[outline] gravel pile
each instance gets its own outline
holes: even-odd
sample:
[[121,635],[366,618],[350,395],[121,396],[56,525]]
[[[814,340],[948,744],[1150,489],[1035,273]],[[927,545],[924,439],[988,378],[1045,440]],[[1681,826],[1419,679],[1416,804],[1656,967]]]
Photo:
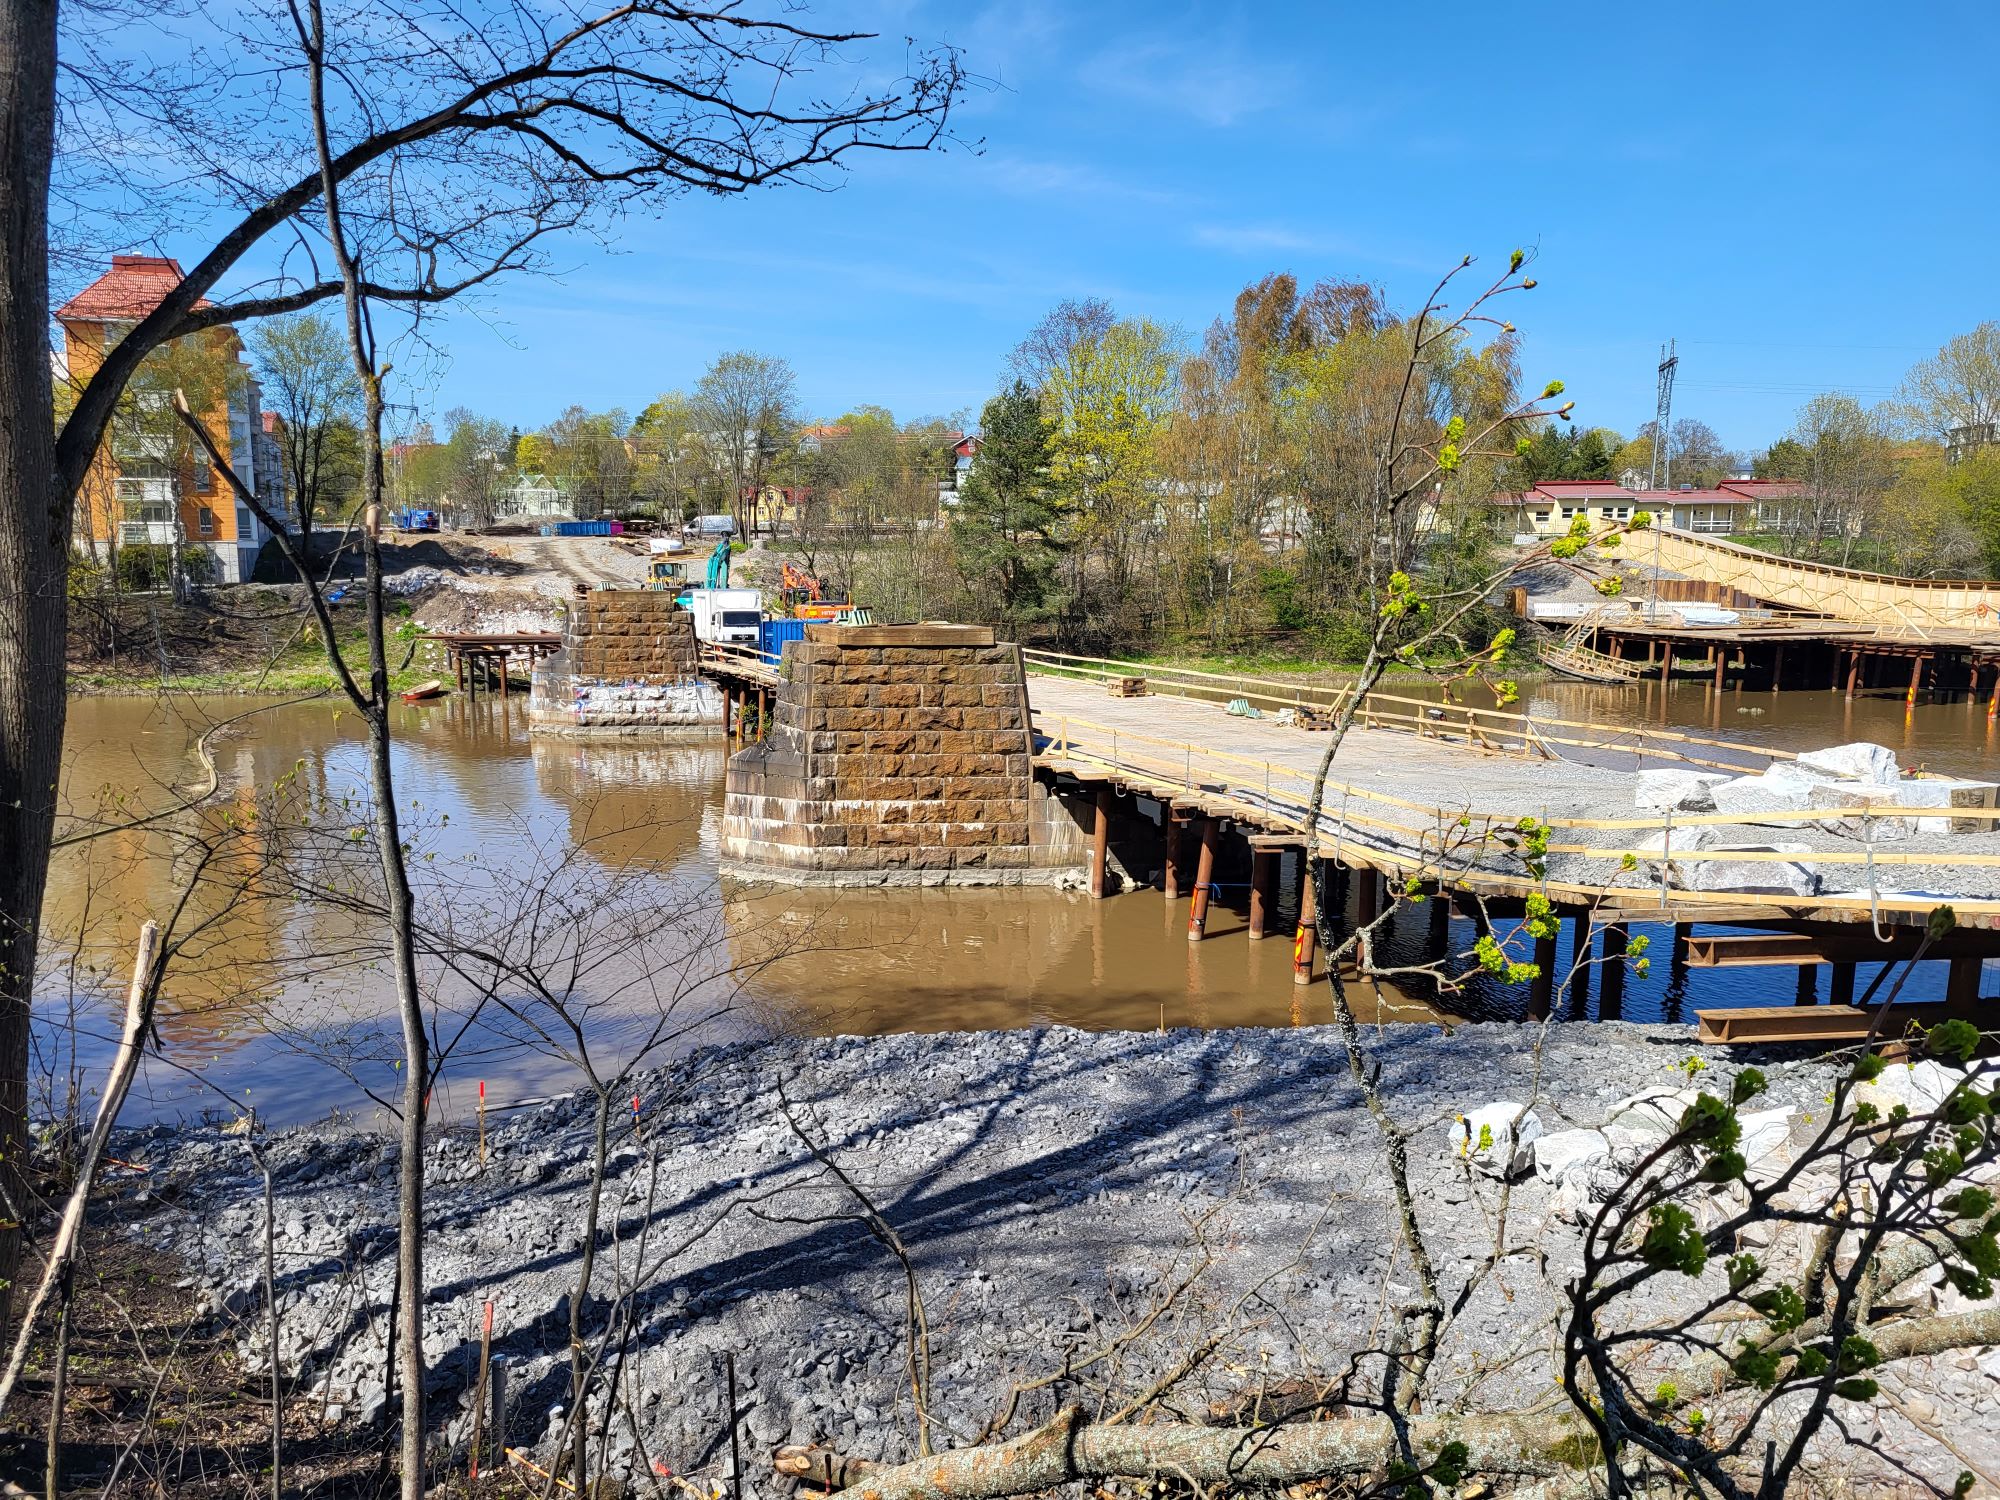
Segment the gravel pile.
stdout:
[[[1409,1293],[1376,1140],[1332,1030],[1103,1033],[1050,1030],[747,1042],[703,1051],[638,1081],[639,1131],[621,1095],[591,1326],[601,1325],[619,1283],[637,1284],[630,1334],[616,1349],[638,1421],[612,1423],[609,1441],[621,1462],[661,1460],[680,1473],[720,1473],[728,1461],[721,1358],[736,1355],[750,1485],[776,1492],[765,1459],[775,1443],[820,1438],[889,1460],[912,1452],[903,1270],[786,1121],[783,1104],[879,1208],[913,1258],[931,1328],[936,1444],[970,1441],[1016,1381],[1045,1374],[1116,1336],[1206,1259],[1208,1269],[1155,1326],[1092,1375],[1129,1394],[1218,1326],[1234,1330],[1183,1399],[1188,1411],[1270,1375],[1333,1368],[1374,1339],[1383,1307]],[[581,1243],[593,1105],[572,1095],[490,1125],[484,1170],[470,1130],[444,1131],[434,1146],[425,1316],[435,1422],[449,1442],[465,1440],[482,1303],[496,1304],[495,1350],[510,1363],[509,1441],[547,1448],[566,1404],[568,1302]],[[1608,1023],[1551,1030],[1536,1091],[1531,1089],[1531,1026],[1390,1027],[1369,1033],[1395,1110],[1419,1130],[1412,1165],[1422,1221],[1445,1274],[1448,1303],[1493,1242],[1495,1189],[1448,1154],[1453,1118],[1497,1098],[1530,1099],[1548,1131],[1601,1123],[1616,1101],[1648,1087],[1685,1085],[1687,1059],[1703,1054],[1711,1087],[1749,1058],[1691,1047],[1684,1029]],[[367,1419],[383,1408],[383,1340],[393,1262],[394,1144],[350,1129],[318,1126],[272,1137],[284,1361],[342,1415]],[[261,1182],[243,1140],[160,1128],[120,1147],[155,1164],[126,1232],[181,1256],[217,1310],[247,1315],[257,1304]],[[1546,1396],[1553,1296],[1576,1261],[1577,1230],[1558,1215],[1555,1188],[1530,1176],[1515,1185],[1508,1240],[1540,1252],[1506,1259],[1460,1314],[1444,1354],[1445,1386],[1495,1410]],[[1815,1108],[1830,1086],[1824,1065],[1767,1063],[1771,1104]],[[262,1364],[262,1316],[243,1316],[244,1353]],[[1023,1401],[1024,1420],[1079,1392],[1040,1390]]]

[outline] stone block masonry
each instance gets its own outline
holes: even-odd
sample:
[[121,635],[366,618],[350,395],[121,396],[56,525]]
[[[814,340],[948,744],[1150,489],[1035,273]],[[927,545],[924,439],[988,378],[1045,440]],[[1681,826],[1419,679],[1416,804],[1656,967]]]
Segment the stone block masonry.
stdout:
[[997,643],[983,626],[813,626],[804,640],[787,645],[769,736],[730,760],[720,846],[725,869],[746,877],[819,884],[987,884],[1066,883],[1080,878],[1082,847],[1072,820],[1034,779],[1025,677],[1018,647]]
[[531,730],[544,735],[633,735],[719,726],[722,715],[720,691],[697,675],[698,649],[691,614],[676,607],[671,594],[661,590],[599,590],[580,595],[569,603],[562,648],[536,667],[530,703]]

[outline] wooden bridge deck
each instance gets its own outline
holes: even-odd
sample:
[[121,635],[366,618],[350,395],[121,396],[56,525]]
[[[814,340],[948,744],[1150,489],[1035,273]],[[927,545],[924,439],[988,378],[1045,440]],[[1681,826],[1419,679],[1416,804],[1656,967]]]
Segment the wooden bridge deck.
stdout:
[[[1553,900],[1660,922],[1818,920],[1917,924],[1939,901],[1950,900],[1963,923],[2000,929],[2000,832],[1920,837],[1867,850],[1863,841],[1821,828],[1828,812],[1768,815],[1792,826],[1744,826],[1723,815],[1644,815],[1633,810],[1633,748],[1607,741],[1597,750],[1555,755],[1533,735],[1481,735],[1493,748],[1467,743],[1459,720],[1428,727],[1420,720],[1400,728],[1356,728],[1343,744],[1333,769],[1316,842],[1325,856],[1403,878],[1458,881],[1504,901],[1539,891]],[[1231,714],[1218,704],[1177,696],[1116,697],[1100,683],[1036,673],[1029,681],[1041,765],[1056,773],[1120,786],[1197,815],[1230,819],[1248,830],[1307,841],[1304,816],[1326,734]],[[1798,863],[1819,869],[1824,889],[1811,897],[1751,891],[1699,892],[1663,887],[1640,843],[1667,829],[1713,828],[1723,844],[1809,845],[1812,853],[1674,852],[1682,870],[1718,858],[1751,865]],[[1499,837],[1525,816],[1551,824],[1546,878],[1537,878]],[[1671,763],[1657,745],[1642,752],[1653,767]],[[1588,764],[1578,753],[1616,764]]]
[[2000,645],[2000,581],[1903,578],[1785,558],[1711,537],[1659,526],[1657,534],[1634,534],[1626,555],[1634,562],[1652,562],[1679,575],[1721,585],[1772,603],[1866,626],[1890,637],[1907,637],[1968,647]]

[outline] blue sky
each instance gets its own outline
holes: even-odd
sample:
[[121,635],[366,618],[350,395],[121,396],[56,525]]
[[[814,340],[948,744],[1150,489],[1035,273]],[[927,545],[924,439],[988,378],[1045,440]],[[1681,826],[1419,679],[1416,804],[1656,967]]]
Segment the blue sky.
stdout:
[[1888,395],[1913,360],[2000,311],[2000,194],[1991,154],[2000,135],[2000,7],[1987,3],[1692,3],[1652,6],[908,3],[851,0],[814,16],[883,30],[877,61],[900,55],[903,36],[957,43],[989,85],[969,96],[957,126],[969,144],[939,156],[860,157],[838,192],[779,189],[741,200],[682,200],[618,226],[610,246],[563,244],[555,276],[517,280],[446,324],[450,360],[414,398],[435,412],[462,404],[529,429],[569,403],[636,410],[661,389],[690,386],[716,352],[743,347],[789,359],[806,409],[824,416],[870,401],[906,417],[978,410],[1021,334],[1059,297],[1094,295],[1197,336],[1246,282],[1271,271],[1378,281],[1404,306],[1464,252],[1495,263],[1516,243],[1536,248],[1541,286],[1515,304],[1529,381],[1563,378],[1582,422],[1631,431],[1652,414],[1658,345],[1674,336],[1682,358],[1674,414],[1703,418],[1735,448],[1765,447],[1813,392],[1842,388],[1870,402]]

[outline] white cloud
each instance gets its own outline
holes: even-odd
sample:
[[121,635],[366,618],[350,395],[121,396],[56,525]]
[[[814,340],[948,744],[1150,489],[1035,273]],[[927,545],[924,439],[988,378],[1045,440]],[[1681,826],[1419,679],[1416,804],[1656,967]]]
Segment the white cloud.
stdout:
[[1300,229],[1279,223],[1250,221],[1237,222],[1211,221],[1194,225],[1189,234],[1190,243],[1247,258],[1294,256],[1322,257],[1406,269],[1431,270],[1439,261],[1405,246],[1381,243],[1364,243],[1346,235]]
[[1194,243],[1242,254],[1270,252],[1311,251],[1332,248],[1310,236],[1278,225],[1209,223],[1195,226],[1191,236]]
[[982,158],[976,170],[996,189],[1029,197],[1073,197],[1162,204],[1186,202],[1185,194],[1120,179],[1084,164],[1030,158],[1001,156]]
[[1289,65],[1247,61],[1233,39],[1178,36],[1168,39],[1122,45],[1099,54],[1083,70],[1084,83],[1141,104],[1183,115],[1209,127],[1228,128],[1247,118],[1285,105],[1294,93],[1296,74]]

